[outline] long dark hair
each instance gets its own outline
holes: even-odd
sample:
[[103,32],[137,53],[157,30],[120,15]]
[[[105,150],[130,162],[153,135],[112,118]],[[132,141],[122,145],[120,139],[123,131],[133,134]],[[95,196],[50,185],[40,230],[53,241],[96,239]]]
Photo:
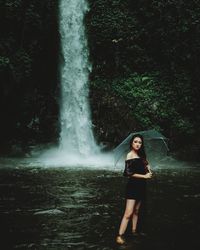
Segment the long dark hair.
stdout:
[[130,150],[132,150],[132,146],[133,140],[137,137],[139,137],[141,139],[142,143],[141,147],[138,151],[138,154],[141,159],[142,157],[142,159],[147,166],[148,163],[146,159],[146,156],[144,142],[143,136],[140,134],[134,134],[130,141]]

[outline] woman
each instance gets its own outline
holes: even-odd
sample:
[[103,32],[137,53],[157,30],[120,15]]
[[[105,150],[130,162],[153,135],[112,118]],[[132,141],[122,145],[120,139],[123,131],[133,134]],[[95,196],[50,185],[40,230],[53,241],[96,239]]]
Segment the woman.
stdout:
[[131,151],[127,155],[125,163],[126,167],[132,168],[132,172],[130,173],[126,188],[126,206],[124,214],[121,223],[116,241],[119,244],[124,244],[125,240],[123,236],[127,228],[130,218],[132,218],[132,235],[136,235],[139,210],[142,202],[145,198],[146,190],[146,180],[152,178],[152,173],[149,165],[146,159],[146,154],[145,154],[143,137],[139,134],[135,134],[132,138],[130,142],[130,147]]

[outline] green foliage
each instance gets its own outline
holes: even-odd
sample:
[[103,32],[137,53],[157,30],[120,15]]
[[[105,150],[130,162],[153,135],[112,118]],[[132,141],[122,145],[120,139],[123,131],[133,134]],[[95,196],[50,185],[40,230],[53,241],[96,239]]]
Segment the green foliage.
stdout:
[[[2,145],[10,143],[11,145],[16,139],[20,142],[25,141],[36,141],[41,142],[57,136],[57,125],[55,121],[58,106],[56,98],[58,88],[57,83],[58,57],[58,41],[57,12],[58,4],[57,0],[45,1],[6,0],[1,2],[1,11],[0,20],[1,26],[0,49],[0,76],[1,80],[0,91],[0,110],[2,121],[0,125],[0,140]],[[35,130],[34,126],[30,126],[31,121],[38,121],[39,130]],[[54,124],[51,128],[48,124]]]
[[[179,99],[180,91],[181,89],[178,88],[173,90],[169,87],[167,83],[162,80],[160,76],[152,76],[147,74],[143,75],[139,75],[135,73],[127,79],[123,79],[114,83],[112,87],[116,92],[117,94],[125,99],[133,111],[133,115],[137,120],[143,129],[151,127],[161,130],[172,128],[176,128],[181,132],[189,132],[188,128],[191,128],[192,124],[188,120],[181,111],[185,110],[189,108],[187,103]],[[191,93],[187,93],[186,98],[191,97]]]
[[[199,81],[200,49],[200,0],[182,1],[167,0],[88,0],[90,8],[86,16],[85,21],[91,60],[93,68],[90,78],[91,86],[90,97],[95,130],[99,141],[107,142],[111,147],[121,140],[130,132],[141,129],[156,128],[167,135],[175,145],[182,146],[185,139],[199,146],[200,131],[199,98],[200,94]],[[0,109],[2,121],[0,125],[0,133],[2,144],[13,138],[37,138],[37,140],[51,140],[51,134],[55,139],[58,133],[56,122],[59,116],[57,99],[59,87],[58,74],[58,58],[60,53],[58,23],[58,0],[31,1],[17,0],[6,0],[1,2],[2,15],[0,15],[1,32],[0,45],[0,72],[1,76],[0,95]],[[37,121],[37,129],[34,130],[30,124],[36,124],[31,121]],[[9,131],[6,135],[5,131]]]
[[[170,85],[169,80],[164,78],[157,72],[153,74],[148,73],[144,74],[135,73],[125,78],[116,78],[111,80],[96,79],[91,82],[93,116],[99,123],[95,123],[98,134],[103,130],[105,134],[109,134],[112,136],[104,138],[104,134],[100,137],[107,141],[112,145],[113,142],[116,146],[119,140],[116,140],[115,136],[122,139],[133,131],[136,131],[150,129],[155,129],[163,133],[170,138],[171,145],[172,148],[177,150],[183,142],[183,140],[192,140],[193,145],[198,144],[198,138],[194,138],[199,132],[199,117],[198,113],[194,113],[193,101],[194,92],[188,78],[184,77],[181,81],[179,74]],[[94,105],[97,98],[98,98],[98,105]],[[109,116],[103,115],[109,113]],[[100,114],[98,117],[96,113]],[[98,92],[98,97],[96,95]]]
[[[108,96],[111,95],[115,100],[118,98],[127,104],[122,109],[126,108],[128,113],[141,129],[156,128],[166,134],[171,140],[178,147],[183,145],[183,140],[187,140],[197,145],[200,144],[199,138],[200,132],[199,97],[200,93],[199,82],[200,48],[200,44],[199,40],[200,34],[200,0],[187,1],[163,0],[135,0],[137,1],[127,0],[120,1],[114,0],[110,1],[102,0],[89,0],[90,6],[90,10],[87,16],[86,21],[89,42],[93,67],[92,78],[93,94],[97,89],[102,88],[102,95]],[[99,87],[93,82],[98,82]],[[106,99],[101,101],[106,104]],[[113,100],[113,111],[115,104]],[[116,132],[118,130],[115,125]]]
[[0,70],[4,70],[2,69],[7,66],[9,63],[9,58],[5,57],[2,57],[1,55],[0,60]]
[[89,0],[90,8],[86,21],[88,29],[89,40],[91,51],[91,55],[94,65],[94,74],[102,75],[105,77],[116,75],[127,74],[134,72],[138,72],[142,73],[156,71],[168,71],[173,73],[182,70],[188,71],[197,74],[200,55],[200,46],[199,42],[200,30],[200,1],[195,0],[189,1],[177,1],[173,0],[167,1],[157,0],[145,1],[132,1],[128,0],[120,1],[114,1],[98,0],[100,1]]
[[15,55],[11,58],[10,69],[12,70],[14,79],[16,82],[20,82],[21,80],[27,78],[25,77],[29,77],[32,71],[32,59],[29,55],[25,50],[21,49],[22,50],[18,50]]

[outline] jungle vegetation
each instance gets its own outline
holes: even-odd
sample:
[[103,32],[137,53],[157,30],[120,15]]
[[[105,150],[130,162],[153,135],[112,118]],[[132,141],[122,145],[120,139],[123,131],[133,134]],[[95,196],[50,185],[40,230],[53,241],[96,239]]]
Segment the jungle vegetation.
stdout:
[[[199,159],[200,139],[199,71],[200,61],[200,0],[182,1],[168,0],[88,0],[89,10],[85,18],[85,22],[92,68],[89,81],[90,87],[90,102],[95,135],[98,142],[105,144],[109,150],[114,147],[131,132],[136,130],[157,129],[170,139],[170,146],[172,151],[176,152],[177,157],[182,158],[187,154],[187,159]],[[20,145],[23,152],[27,150],[27,146],[43,143],[57,142],[59,135],[59,97],[60,93],[59,66],[61,60],[60,47],[58,0],[29,0],[0,0],[1,15],[0,60],[0,104],[1,119],[0,128],[1,148],[2,154],[13,150],[13,145]]]

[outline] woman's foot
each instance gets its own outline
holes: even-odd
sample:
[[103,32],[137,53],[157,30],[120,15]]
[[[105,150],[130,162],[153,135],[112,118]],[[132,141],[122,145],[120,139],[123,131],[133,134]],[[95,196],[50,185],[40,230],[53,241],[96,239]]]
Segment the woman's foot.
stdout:
[[134,231],[132,231],[132,236],[135,237],[145,237],[148,235],[146,233],[142,232],[138,231],[140,232]]
[[135,230],[132,231],[132,236],[137,237],[139,236],[138,232]]
[[116,243],[120,244],[121,245],[125,244],[125,240],[123,236],[122,235],[118,235],[116,238]]

